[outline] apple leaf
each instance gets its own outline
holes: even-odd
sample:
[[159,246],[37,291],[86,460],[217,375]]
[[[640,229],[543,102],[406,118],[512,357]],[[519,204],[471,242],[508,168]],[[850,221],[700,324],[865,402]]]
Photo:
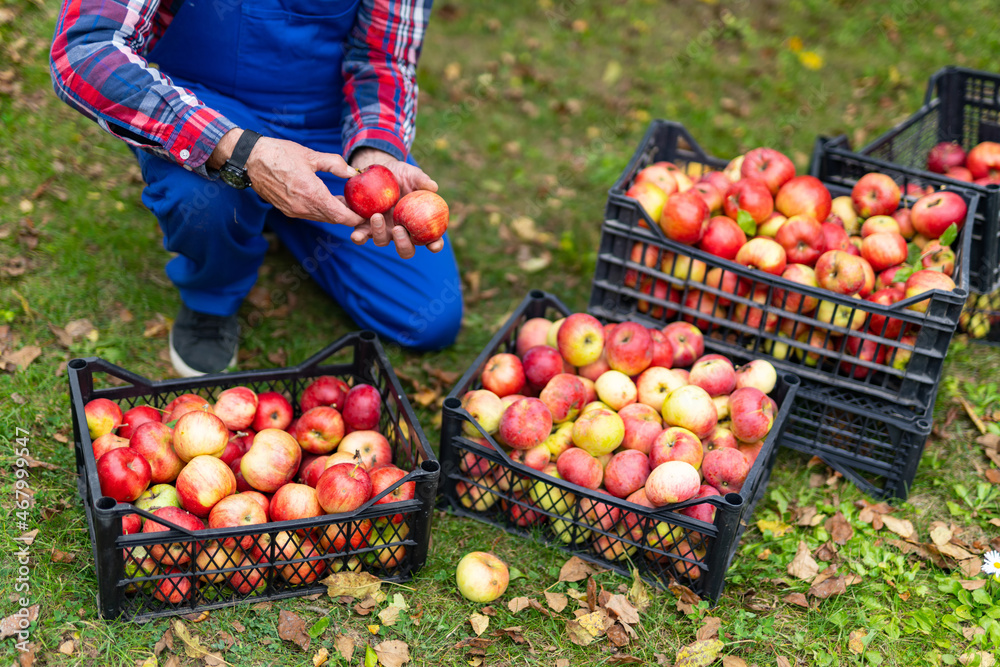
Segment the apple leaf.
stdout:
[[958,229],[956,224],[952,223],[942,234],[939,241],[942,246],[949,246],[957,239]]
[[918,246],[912,242],[908,244],[908,256],[906,262],[908,264],[914,264],[919,258],[921,254],[922,249]]
[[737,221],[738,225],[748,238],[756,235],[757,231],[757,225],[750,213],[740,208],[738,211]]
[[894,282],[904,282],[912,275],[915,270],[913,266],[908,265],[904,265],[899,269],[895,273],[893,278]]

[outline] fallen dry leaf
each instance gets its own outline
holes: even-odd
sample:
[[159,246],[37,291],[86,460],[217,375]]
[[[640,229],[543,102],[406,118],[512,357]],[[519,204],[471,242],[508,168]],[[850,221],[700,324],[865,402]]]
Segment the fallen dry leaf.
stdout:
[[61,551],[57,549],[53,549],[51,558],[53,563],[71,563],[75,558],[75,554],[67,553]]
[[987,583],[987,579],[977,579],[975,580],[960,580],[960,584],[963,589],[970,591],[978,589],[984,587]]
[[321,667],[326,664],[329,660],[329,652],[325,647],[321,647],[313,657],[312,660],[313,667]]
[[792,604],[806,608],[809,608],[809,604],[805,595],[798,592],[787,594],[783,599],[787,603]]
[[41,350],[40,346],[28,345],[15,352],[8,352],[0,356],[0,360],[6,364],[11,364],[23,371],[34,361],[40,356]]
[[339,654],[343,657],[346,662],[350,665],[355,648],[355,640],[350,636],[341,634],[337,636],[334,641],[334,645]]
[[994,667],[996,664],[996,660],[993,653],[984,651],[972,651],[961,655],[959,658],[959,662],[963,665],[976,664],[977,658],[979,667]]
[[573,556],[564,564],[560,570],[558,582],[574,582],[581,581],[592,575],[597,573],[593,567],[578,557]]
[[841,511],[838,511],[834,516],[826,520],[824,526],[831,535],[832,540],[837,544],[843,546],[853,535],[853,530],[849,523]]
[[281,639],[292,642],[300,647],[303,651],[307,651],[311,640],[309,636],[303,619],[293,612],[284,610],[281,610],[279,614],[278,629],[278,634]]
[[163,651],[163,650],[168,648],[173,652],[173,634],[171,629],[167,628],[162,636],[155,644],[153,650],[155,656],[159,656]]
[[86,338],[92,342],[96,342],[98,335],[96,327],[87,319],[79,319],[68,322],[64,328],[65,333],[74,341],[80,340]]
[[366,572],[340,572],[331,575],[321,581],[327,588],[328,597],[335,598],[343,596],[361,599],[380,590],[382,582],[378,577]]
[[676,655],[675,660],[674,667],[707,667],[715,661],[724,645],[719,639],[710,639],[708,640],[700,640],[679,649]]
[[813,525],[812,521],[818,514],[817,508],[814,506],[808,506],[799,509],[796,524],[801,527],[808,527]]
[[397,640],[389,640],[373,646],[379,661],[384,667],[400,667],[410,660],[408,646],[405,642]]
[[75,644],[73,640],[67,640],[59,645],[58,652],[67,655],[72,655],[75,647]]
[[566,623],[566,630],[570,641],[574,644],[580,646],[587,646],[595,641],[596,637],[590,633],[587,629],[583,628],[577,620],[571,620]]
[[529,598],[525,597],[512,598],[508,603],[508,609],[512,614],[516,614],[530,606]]
[[895,533],[904,539],[909,539],[915,536],[915,529],[910,521],[898,519],[890,515],[883,515],[882,520],[886,528]]
[[851,652],[857,654],[863,653],[865,648],[864,639],[867,635],[866,629],[858,629],[850,633],[848,647]]
[[734,656],[724,656],[722,659],[722,667],[747,667],[747,663],[741,658]]
[[637,610],[624,595],[616,594],[611,596],[604,606],[606,610],[614,614],[620,620],[624,623],[631,625],[639,624],[640,618]]
[[168,335],[173,322],[172,320],[157,312],[153,318],[146,321],[144,325],[143,337],[150,339],[166,338]]
[[816,576],[812,582],[812,585],[817,585],[830,578],[836,575],[838,568],[836,565],[831,565],[827,567]]
[[939,547],[940,547],[948,543],[952,537],[952,532],[947,525],[940,521],[936,521],[931,524],[929,534],[932,542]]
[[199,659],[209,654],[209,651],[202,646],[197,638],[190,635],[185,625],[180,621],[174,620],[173,629],[174,636],[183,641],[185,654],[190,658]]
[[489,618],[479,613],[473,613],[469,619],[470,625],[477,636],[481,636],[488,627],[489,623]]
[[607,630],[606,635],[614,646],[618,648],[621,648],[629,644],[630,638],[623,625],[619,623],[615,623],[612,627]]
[[817,574],[819,570],[818,565],[811,555],[807,545],[804,541],[800,541],[796,555],[790,563],[787,570],[790,575],[802,580],[812,580]]
[[650,605],[651,601],[645,585],[640,576],[637,568],[633,568],[632,573],[633,582],[629,590],[628,597],[630,601],[636,608],[640,612],[644,611]]
[[598,609],[593,612],[580,616],[576,620],[582,627],[595,637],[599,636],[607,631],[614,623],[604,609]]
[[809,590],[809,594],[820,599],[826,599],[832,596],[846,592],[846,582],[844,576],[837,576],[826,580],[816,585],[811,586]]
[[702,599],[689,588],[680,584],[673,583],[668,586],[668,590],[678,598],[677,605],[678,610],[685,614],[692,613]]
[[776,663],[777,667],[793,667],[792,663],[788,659],[783,656],[776,656]]
[[993,484],[1000,484],[1000,470],[993,468],[988,468],[983,473],[986,480]]
[[568,604],[568,600],[567,596],[561,593],[546,591],[544,594],[548,605],[554,612],[562,612]]
[[756,524],[761,533],[768,531],[772,532],[775,537],[780,537],[792,529],[792,526],[779,520],[758,520]]
[[[366,597],[354,606],[354,612],[361,616],[367,616],[373,613],[379,602],[371,595],[367,595]],[[345,597],[344,600],[349,600],[354,598]]]
[[696,640],[707,640],[717,638],[722,622],[720,618],[716,617],[708,617],[704,618],[705,624],[696,631]]

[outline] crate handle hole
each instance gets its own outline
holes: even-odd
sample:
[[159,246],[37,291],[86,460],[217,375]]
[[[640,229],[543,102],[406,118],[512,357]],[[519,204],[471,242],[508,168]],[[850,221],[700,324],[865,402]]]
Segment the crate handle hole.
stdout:
[[457,410],[461,408],[461,400],[455,397],[450,397],[445,399],[443,406],[446,409],[453,410]]
[[791,374],[785,374],[783,377],[784,382],[788,385],[800,385],[800,379],[797,375]]
[[424,472],[431,473],[436,473],[440,471],[440,463],[437,461],[426,460],[421,463],[421,468]]
[[744,498],[740,494],[736,493],[727,493],[725,496],[725,501],[729,504],[735,509],[741,507],[744,503]]
[[991,183],[986,185],[986,189],[991,193],[995,193],[1000,190],[1000,184],[995,183]]
[[88,363],[85,359],[72,359],[68,364],[68,368],[75,370],[82,370],[87,367]]
[[360,336],[361,340],[368,342],[373,342],[376,338],[376,333],[370,330],[365,330],[360,332]]
[[926,419],[919,419],[915,422],[917,427],[921,432],[925,431],[929,432],[932,426],[931,422]]
[[541,299],[545,298],[545,294],[542,290],[534,289],[529,292],[530,297],[533,299]]
[[111,497],[104,496],[96,500],[96,509],[106,511],[113,509],[117,505],[117,501]]

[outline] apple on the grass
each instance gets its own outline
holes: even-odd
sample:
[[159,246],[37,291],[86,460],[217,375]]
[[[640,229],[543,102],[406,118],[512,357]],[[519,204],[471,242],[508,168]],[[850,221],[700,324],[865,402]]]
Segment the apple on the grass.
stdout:
[[447,230],[449,222],[449,208],[447,203],[439,194],[426,190],[416,190],[401,197],[392,212],[393,221],[404,226],[409,233],[414,245],[427,245],[441,238]]
[[[638,404],[643,404],[652,408],[658,415],[662,408],[663,402],[668,394],[675,389],[687,384],[687,380],[673,370],[655,366],[649,368],[638,377],[636,383]],[[622,415],[628,406],[618,413]]]
[[755,237],[747,242],[737,253],[736,262],[750,268],[754,268],[773,275],[779,275],[784,271],[787,261],[785,249],[774,240],[763,237]]
[[88,402],[84,407],[85,414],[89,433],[92,440],[112,432],[123,423],[123,414],[121,408],[111,400],[103,398],[98,398]]
[[[170,543],[156,542],[148,547],[149,554],[153,559],[166,566],[184,565],[192,560],[192,555],[199,546],[196,542],[186,541]],[[169,506],[158,509],[152,513],[157,517],[184,529],[191,531],[203,530],[207,527],[202,520],[193,514],[181,508]],[[143,525],[142,534],[173,530],[170,526],[152,519],[147,519]]]
[[755,442],[764,438],[769,432],[776,416],[776,407],[774,401],[757,388],[747,387],[734,391],[729,397],[729,407],[731,426],[732,431],[738,440],[746,442]]
[[697,435],[687,429],[680,427],[668,427],[657,436],[651,446],[648,457],[650,469],[654,469],[666,461],[685,461],[695,468],[699,469],[703,458],[704,450],[702,442]]
[[602,375],[595,383],[595,388],[600,400],[616,411],[628,405],[637,401],[637,387],[628,375],[616,370],[610,370]]
[[844,230],[847,235],[857,234],[859,231],[859,218],[854,208],[853,202],[851,197],[846,195],[833,198],[831,202],[831,211],[826,220],[820,222],[830,222],[838,225]]
[[138,427],[147,422],[161,422],[162,415],[159,410],[147,405],[133,407],[125,412],[122,418],[122,422],[117,431],[117,435],[124,438],[129,439]]
[[757,224],[764,222],[774,210],[774,199],[765,182],[752,178],[744,178],[732,184],[725,193],[723,207],[726,216],[737,221],[740,211],[746,211]]
[[320,376],[313,381],[304,389],[299,401],[300,407],[303,412],[319,406],[330,406],[342,412],[345,400],[350,388],[344,380],[333,376]]
[[562,453],[556,461],[557,470],[561,478],[569,482],[587,488],[596,489],[602,485],[604,470],[598,459],[579,447],[573,447]]
[[244,386],[238,386],[227,389],[220,393],[213,407],[215,415],[221,419],[228,429],[236,431],[249,427],[253,422],[257,410],[258,402],[257,394],[249,388]]
[[175,484],[182,508],[200,517],[207,517],[215,504],[224,498],[237,492],[236,480],[233,471],[217,457],[200,455],[188,462],[178,475]]
[[456,568],[456,584],[463,597],[470,601],[477,603],[486,603],[494,601],[503,595],[507,588],[509,581],[509,571],[507,565],[493,554],[485,552],[471,552],[462,557]]
[[944,174],[950,169],[964,165],[966,158],[966,153],[960,145],[954,142],[940,142],[932,148],[928,154],[927,161],[927,170],[937,173]]
[[662,331],[673,349],[675,365],[681,367],[689,366],[704,353],[704,338],[702,332],[689,323],[675,322],[664,327]]
[[552,377],[563,372],[563,359],[559,352],[556,348],[545,345],[538,345],[527,350],[522,358],[524,372],[528,383],[532,386],[540,389],[545,386]]
[[258,393],[258,408],[251,428],[258,432],[270,428],[282,430],[287,428],[291,422],[293,417],[292,406],[284,396],[277,392]]
[[796,215],[807,215],[818,221],[825,221],[830,213],[832,200],[830,193],[820,180],[812,176],[803,175],[794,177],[781,186],[775,198],[775,209],[785,216],[790,217]]
[[971,173],[974,179],[980,179],[1000,176],[1000,143],[989,141],[984,141],[972,148],[967,155],[965,165]]
[[[905,282],[905,298],[910,298],[934,290],[954,291],[956,285],[952,278],[940,271],[925,269],[914,272]],[[925,313],[930,305],[930,299],[923,299],[906,307],[917,312]]]
[[249,450],[240,460],[240,470],[247,483],[255,490],[271,494],[286,483],[292,480],[300,467],[302,451],[298,443],[289,433],[276,429],[264,429],[257,433]]
[[621,372],[629,376],[637,376],[651,365],[653,354],[653,342],[649,332],[646,327],[636,322],[627,321],[616,325],[613,329],[604,347],[608,363],[611,369]]
[[699,438],[706,437],[713,432],[718,421],[717,411],[710,395],[703,388],[693,385],[685,385],[673,391],[666,397],[662,409],[664,424],[668,426],[679,426],[687,429],[695,434]]
[[97,463],[97,473],[102,495],[113,498],[119,502],[132,502],[139,498],[149,486],[151,479],[151,472],[150,465],[140,453],[126,446],[114,449],[106,453]]
[[690,464],[684,461],[673,460],[660,464],[651,471],[644,487],[646,496],[650,503],[655,507],[681,502],[696,496],[701,485],[701,477],[696,469]]
[[514,354],[506,353],[500,353],[492,356],[487,362],[481,376],[483,387],[500,397],[520,393],[523,389],[526,381],[523,366],[520,358]]
[[722,448],[706,453],[702,465],[702,471],[705,483],[716,489],[722,494],[733,492],[737,493],[741,491],[751,467],[751,463],[748,457],[738,449]]
[[317,406],[303,413],[296,421],[292,434],[305,452],[316,454],[327,454],[335,450],[344,436],[344,422],[340,413],[337,409],[327,406]]
[[703,236],[707,227],[710,214],[708,207],[703,200],[696,192],[689,191],[671,195],[665,205],[659,221],[660,228],[669,239],[682,243],[694,245],[699,242]]
[[366,220],[377,214],[384,214],[395,206],[400,197],[400,188],[395,176],[386,166],[376,164],[360,170],[357,174],[348,179],[344,186],[344,196],[347,207]]
[[915,202],[911,210],[911,221],[916,232],[930,240],[939,238],[952,224],[956,225],[957,230],[961,230],[968,210],[965,200],[955,192],[947,191],[940,191],[922,197]]
[[583,413],[573,424],[572,438],[575,446],[596,457],[613,452],[622,442],[624,438],[624,424],[622,419],[614,410],[598,408]]
[[788,218],[775,235],[774,240],[785,249],[787,263],[803,264],[809,266],[813,265],[822,253],[824,248],[824,236],[821,224],[810,216],[797,215]]
[[766,360],[760,359],[756,359],[742,366],[737,369],[737,377],[736,388],[739,389],[745,387],[754,387],[768,395],[775,387],[777,380],[777,374],[773,365]]
[[170,506],[177,507],[181,507],[181,503],[176,488],[171,484],[161,483],[151,486],[145,491],[134,501],[134,505],[138,508],[151,513],[160,508]]
[[359,464],[345,463],[339,463],[324,470],[317,483],[316,492],[319,503],[325,512],[333,514],[354,511],[366,502],[371,496],[372,485],[370,477],[364,467]]
[[575,367],[584,366],[595,362],[599,359],[604,348],[605,339],[603,326],[597,319],[587,313],[574,313],[566,318],[557,333],[557,343],[558,351],[566,361]]
[[661,187],[650,181],[635,182],[625,193],[626,196],[636,199],[649,216],[654,222],[659,220],[668,197]]
[[777,194],[783,184],[795,177],[795,167],[791,160],[779,151],[765,147],[751,149],[745,156],[740,168],[740,172],[743,178],[761,180],[767,187],[772,196]]
[[[348,455],[354,460],[358,461],[366,469],[371,470],[381,464],[392,463],[393,450],[387,438],[377,431],[371,430],[353,431],[346,435],[338,446],[337,454],[343,453]],[[328,467],[330,467],[330,460],[328,460]]]
[[586,389],[580,378],[570,374],[562,373],[553,377],[541,392],[538,397],[549,409],[554,424],[560,424],[575,419],[586,403]]
[[879,232],[864,238],[861,251],[863,258],[868,261],[873,271],[878,272],[906,262],[908,255],[907,241],[899,233]]
[[464,435],[478,437],[481,433],[476,426],[477,423],[486,433],[491,434],[495,433],[499,427],[501,416],[505,409],[502,401],[497,395],[487,389],[468,391],[462,398],[462,407],[473,417],[474,422],[464,421],[462,428]]
[[866,276],[862,263],[863,259],[838,250],[831,250],[820,256],[816,263],[815,270],[816,279],[821,287],[839,294],[850,295],[856,294],[864,285]]
[[[213,529],[264,524],[268,522],[268,517],[261,505],[252,497],[238,493],[224,498],[214,505],[208,515],[208,526]],[[237,546],[244,550],[249,550],[254,544],[254,535],[250,534],[241,538],[231,537],[225,538],[222,542],[222,546],[230,549]]]

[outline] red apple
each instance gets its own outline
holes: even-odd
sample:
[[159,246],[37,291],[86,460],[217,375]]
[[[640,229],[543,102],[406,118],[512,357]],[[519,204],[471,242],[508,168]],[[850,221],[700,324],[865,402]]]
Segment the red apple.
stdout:
[[851,196],[856,211],[861,218],[867,218],[878,215],[891,215],[898,207],[901,196],[900,188],[890,176],[880,173],[867,173],[858,180],[852,190]]
[[687,429],[695,434],[699,438],[706,437],[713,432],[718,421],[718,413],[710,395],[703,388],[693,385],[685,385],[671,392],[666,398],[663,404],[662,411],[665,426],[679,426]]
[[[734,434],[727,428],[718,425],[711,435],[707,438],[702,440],[703,453],[706,453],[715,449],[726,448],[738,448],[738,442]],[[725,398],[727,404],[726,409],[728,413],[728,397]]]
[[176,422],[172,438],[174,450],[181,461],[188,462],[197,456],[204,455],[220,457],[229,441],[229,432],[222,420],[213,414],[199,410],[184,413]]
[[708,226],[709,210],[703,199],[695,191],[675,193],[669,197],[665,205],[659,223],[660,228],[669,239],[679,242],[693,245],[701,240]]
[[156,581],[152,594],[155,599],[171,605],[178,605],[189,598],[193,589],[192,577],[180,570],[171,568],[164,571],[165,578]]
[[944,175],[950,178],[957,180],[971,183],[976,180],[969,169],[963,166],[956,166],[948,169]]
[[[703,503],[679,510],[679,513],[692,518],[710,523],[714,521],[716,510],[715,506],[709,503]],[[702,485],[695,497],[698,498],[704,498],[721,495],[715,488],[709,485]]]
[[[904,275],[908,277],[911,272],[911,268],[903,264],[887,269],[879,274],[876,283],[876,289],[880,290],[889,287],[893,287],[899,289],[902,293],[905,289],[905,279],[901,280],[898,278]],[[899,271],[903,271],[902,275]]]
[[[773,304],[789,312],[803,314],[807,314],[813,311],[818,304],[819,299],[796,290],[787,291],[775,288],[773,296]],[[816,277],[815,271],[811,268],[802,264],[788,264],[781,277],[796,283],[816,288],[819,286]]]
[[708,392],[711,397],[729,394],[735,389],[736,376],[734,367],[731,361],[717,355],[713,355],[714,358],[702,358],[696,361],[690,371],[689,384],[698,386]]
[[361,464],[339,463],[326,469],[320,477],[317,483],[316,491],[319,503],[325,512],[332,514],[352,512],[360,507],[371,497],[372,483],[369,475]]
[[216,457],[201,454],[188,462],[178,475],[175,484],[182,508],[200,517],[207,517],[215,504],[224,498],[237,492],[236,480],[232,469]]
[[[903,321],[896,318],[891,318],[873,311],[869,317],[869,332],[890,339],[897,339],[903,327]],[[866,300],[886,306],[892,305],[904,298],[904,291],[893,287],[878,290],[868,297]]]
[[701,485],[701,480],[698,471],[688,463],[684,461],[673,460],[661,464],[653,469],[650,473],[644,488],[646,497],[651,504],[656,507],[688,500],[696,495]]
[[516,340],[516,352],[517,356],[523,359],[524,355],[530,348],[541,345],[545,345],[548,332],[552,325],[550,320],[543,318],[533,318],[526,321],[519,329]]
[[746,235],[736,222],[727,216],[715,216],[710,219],[704,235],[698,245],[702,250],[725,259],[734,260],[739,250],[747,241]]
[[622,322],[613,328],[605,346],[605,350],[607,361],[611,369],[620,371],[630,376],[636,376],[651,365],[653,353],[653,345],[652,338],[644,325],[634,322]]
[[350,388],[345,381],[333,376],[320,376],[307,386],[300,397],[299,403],[302,411],[306,412],[314,407],[327,406],[335,408],[339,411],[343,410],[345,400]]
[[263,392],[258,395],[258,405],[257,412],[251,427],[258,432],[267,429],[286,429],[292,421],[293,415],[292,407],[286,398],[277,392]]
[[663,430],[654,440],[649,452],[649,464],[651,470],[668,461],[685,461],[691,465],[697,470],[701,465],[704,450],[701,440],[690,430],[680,427],[670,427]]
[[288,483],[284,485],[275,492],[270,501],[269,509],[271,521],[280,521],[313,518],[324,514],[324,509],[320,504],[317,489],[305,484]]
[[267,493],[272,493],[286,483],[293,479],[300,466],[302,451],[296,440],[289,433],[276,429],[264,429],[257,433],[249,450],[240,460],[240,472],[253,489]]
[[[378,464],[392,463],[393,450],[388,440],[380,432],[368,430],[350,432],[345,436],[338,447],[337,454],[346,453],[359,461],[362,466],[369,470],[374,469]],[[330,466],[330,460],[328,460],[328,469]]]
[[796,215],[787,219],[773,239],[784,248],[788,262],[812,266],[822,253],[825,246],[823,228],[815,219],[802,215]]
[[521,359],[511,353],[501,353],[493,356],[487,361],[481,376],[483,387],[499,397],[520,393],[524,387],[526,381]]
[[344,196],[347,207],[366,220],[377,214],[384,214],[395,206],[400,197],[400,188],[395,176],[388,168],[382,165],[375,164],[360,170],[358,174],[348,179],[344,186]]
[[733,312],[733,321],[738,322],[752,328],[760,328],[762,324],[765,332],[773,332],[777,330],[780,315],[770,307],[769,298],[769,288],[764,284],[758,284],[750,298],[750,304],[760,304],[759,307],[742,302],[737,304]]
[[128,447],[129,445],[129,440],[110,432],[93,440],[92,447],[95,462],[99,461],[106,453],[114,449]]
[[[314,582],[323,574],[326,568],[326,562],[318,558],[321,553],[310,539],[300,536],[293,532],[284,531],[277,534],[274,539],[276,550],[276,564],[282,577],[291,585],[296,586]],[[291,562],[283,565],[279,563],[299,560],[303,562]]]
[[551,378],[563,371],[563,359],[557,349],[544,345],[529,348],[522,357],[524,373],[529,384],[539,389],[545,386]]
[[314,488],[319,477],[325,469],[330,456],[328,455],[321,455],[317,456],[312,456],[308,461],[304,455],[297,476],[298,481]]
[[[864,339],[854,336],[848,336],[846,347],[848,354],[861,360],[879,365],[884,364],[888,348],[870,339]],[[864,379],[875,370],[855,363],[848,357],[841,361],[840,370],[846,374],[852,375],[857,379]]]
[[441,238],[447,230],[449,221],[449,208],[447,203],[439,194],[426,190],[415,190],[402,197],[395,206],[392,214],[394,222],[403,225],[409,233],[414,245],[427,245]]
[[739,211],[746,211],[758,225],[763,222],[774,212],[774,199],[767,186],[763,181],[751,178],[744,178],[732,184],[725,193],[723,208],[726,215],[733,220],[738,220]]
[[830,212],[832,200],[830,193],[820,180],[812,176],[796,176],[785,183],[779,190],[775,198],[775,209],[787,217],[798,215],[807,215],[817,220],[826,220]]
[[349,549],[354,550],[360,549],[368,545],[368,541],[372,531],[372,522],[368,519],[359,521],[335,523],[320,530],[316,543],[320,550],[327,553],[338,553]]
[[221,419],[228,429],[235,431],[250,427],[256,414],[258,402],[258,398],[255,392],[246,386],[237,386],[225,390],[221,392],[213,408],[215,415]]
[[232,435],[219,458],[229,466],[235,460],[243,456],[250,447],[244,444],[245,440],[243,436]]
[[173,432],[166,424],[151,421],[142,424],[137,428],[128,442],[128,446],[142,455],[150,465],[151,471],[151,481],[155,484],[173,482],[185,464],[175,453],[173,445]]
[[625,498],[638,489],[643,487],[650,472],[650,462],[648,456],[639,451],[633,450],[626,450],[614,455],[605,467],[604,474],[604,484],[609,494],[619,498]]
[[697,193],[704,201],[710,213],[722,210],[724,198],[723,192],[710,183],[706,182],[698,182],[692,186],[691,191]]
[[959,144],[952,142],[941,142],[934,146],[930,151],[927,158],[927,169],[932,172],[944,174],[952,167],[958,167],[964,165],[966,158],[966,154],[963,148]]
[[886,215],[877,215],[869,218],[864,222],[861,228],[861,235],[862,239],[876,233],[901,233],[901,229],[898,222],[895,217]]
[[674,352],[674,365],[680,367],[689,366],[704,353],[704,339],[700,330],[688,323],[675,322],[663,327],[663,333],[671,345]]
[[967,155],[966,166],[975,179],[988,178],[1000,176],[1000,144],[992,141],[984,141],[972,148]]
[[653,342],[653,354],[650,366],[655,366],[670,369],[673,364],[673,350],[671,345],[664,335],[659,329],[649,328],[648,332]]
[[646,182],[652,183],[662,190],[664,194],[669,196],[678,191],[677,182],[673,175],[676,171],[672,164],[664,162],[659,162],[650,165],[644,168],[637,173],[633,181],[634,184]]
[[729,408],[732,432],[738,440],[746,442],[754,442],[764,439],[772,427],[776,413],[774,401],[757,388],[746,387],[734,391],[729,398]]
[[569,482],[586,488],[595,489],[600,488],[603,478],[603,468],[599,460],[579,447],[572,447],[561,454],[556,462],[557,470],[561,478]]
[[779,275],[784,271],[787,261],[785,249],[776,241],[763,237],[757,237],[748,241],[737,253],[736,262],[750,268],[754,268],[775,275]]
[[162,413],[162,421],[167,422],[166,416],[170,414],[176,407],[182,403],[189,402],[196,402],[202,405],[208,404],[208,401],[198,394],[190,393],[186,393],[178,396],[165,406]]
[[838,225],[828,222],[823,222],[821,226],[823,234],[823,239],[821,248],[824,253],[833,250],[839,250],[847,252],[851,245],[850,239],[846,231]]
[[[905,284],[905,295],[907,299],[932,290],[940,290],[953,291],[956,286],[952,278],[941,272],[933,270],[924,269],[915,272],[908,278]],[[925,313],[930,304],[930,299],[924,299],[907,307],[918,312]]]
[[167,424],[173,427],[181,416],[190,412],[205,412],[209,414],[215,414],[211,405],[203,400],[188,400],[176,404],[173,410],[169,413],[164,415],[162,421]]
[[125,412],[122,419],[122,423],[117,432],[118,436],[129,439],[138,427],[144,423],[152,421],[155,422],[160,422],[162,416],[159,410],[147,405],[134,407]]
[[84,407],[89,434],[93,441],[101,436],[112,432],[122,424],[123,418],[122,410],[116,403],[104,398],[98,398],[88,402]]
[[539,395],[539,399],[546,405],[551,415],[553,424],[558,424],[575,419],[586,403],[587,394],[585,386],[579,377],[570,374],[562,373],[552,378]]
[[369,384],[358,384],[349,391],[346,398],[342,415],[344,422],[354,430],[369,430],[378,428],[382,405],[382,400],[377,389]]
[[498,431],[502,439],[511,447],[515,449],[530,449],[544,442],[552,430],[552,415],[549,409],[543,401],[533,398],[523,398],[513,403],[503,412]]
[[[645,181],[641,182],[637,182],[626,191],[625,195],[637,200],[642,207],[653,221],[658,221],[661,215],[668,196],[662,188],[650,181]],[[644,220],[640,219],[640,226],[647,226]]]
[[239,595],[249,595],[257,591],[263,590],[267,584],[267,567],[258,566],[259,562],[246,553],[240,553],[231,565],[227,563],[227,567],[238,567],[238,569],[225,575],[227,582]]
[[816,279],[820,286],[824,288],[840,294],[850,295],[855,294],[864,286],[866,277],[861,258],[850,255],[842,251],[828,251],[818,258],[815,268]]
[[938,269],[949,276],[953,276],[956,258],[954,251],[949,246],[942,246],[939,240],[933,240],[922,248],[919,260],[921,267],[925,269]]
[[921,235],[928,239],[938,239],[951,224],[955,224],[958,230],[962,228],[967,212],[967,205],[962,197],[952,191],[939,191],[921,198],[914,203],[911,213],[911,221],[915,230]]
[[870,235],[864,239],[861,250],[862,256],[870,265],[873,271],[879,272],[907,261],[908,252],[906,240],[899,233],[879,232]]
[[114,449],[106,453],[97,463],[97,473],[102,495],[113,498],[119,502],[132,502],[138,499],[149,486],[151,479],[151,472],[150,465],[140,453],[126,446]]
[[[187,542],[164,543],[160,542],[154,543],[149,547],[149,553],[151,557],[165,566],[182,565],[191,561],[193,553],[198,546],[197,542]],[[189,512],[177,507],[167,506],[154,511],[154,515],[181,528],[191,531],[204,530],[206,526],[202,520]],[[144,523],[142,531],[143,534],[173,530],[170,526],[148,518]]]
[[[242,494],[235,494],[223,498],[214,505],[208,515],[208,526],[213,529],[264,524],[268,522],[267,514],[260,504],[252,497]],[[241,538],[231,537],[222,540],[222,546],[227,549],[231,549],[237,546],[245,551],[251,549],[255,543],[254,535],[248,534]]]
[[[372,484],[372,497],[377,496],[387,489],[401,480],[406,476],[407,472],[393,465],[386,465],[371,472],[370,477]],[[382,505],[414,499],[415,494],[415,481],[401,484],[376,502],[375,505]],[[393,517],[394,523],[400,523],[404,516],[400,514]]]
[[335,408],[327,406],[317,406],[304,413],[296,422],[295,428],[291,433],[305,452],[316,454],[326,454],[335,450],[344,436],[344,422],[340,413]]
[[783,154],[771,148],[761,147],[752,150],[745,154],[744,159],[741,165],[740,172],[743,178],[755,178],[764,182],[772,196],[776,195],[782,186],[795,176],[795,167],[791,160]]
[[747,455],[738,449],[722,448],[706,453],[702,466],[702,472],[706,483],[719,490],[722,494],[741,491],[751,467],[751,463]]

